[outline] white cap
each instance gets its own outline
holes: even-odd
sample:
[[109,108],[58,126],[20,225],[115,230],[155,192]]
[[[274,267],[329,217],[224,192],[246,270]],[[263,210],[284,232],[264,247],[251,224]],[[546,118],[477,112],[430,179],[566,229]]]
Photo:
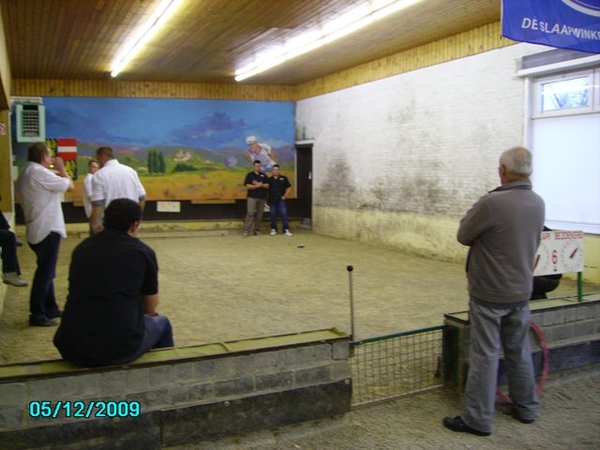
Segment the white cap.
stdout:
[[254,136],[249,136],[246,138],[246,142],[248,145],[257,143],[257,138]]

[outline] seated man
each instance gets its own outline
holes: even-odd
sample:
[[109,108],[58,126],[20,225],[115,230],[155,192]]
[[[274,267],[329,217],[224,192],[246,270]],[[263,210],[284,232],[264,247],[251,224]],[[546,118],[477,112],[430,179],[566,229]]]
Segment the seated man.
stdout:
[[547,293],[552,291],[558,287],[563,274],[550,274],[552,275],[539,276],[535,276],[533,282],[533,287],[531,296],[531,300],[546,299],[547,297]]
[[152,348],[173,347],[172,326],[166,317],[158,314],[155,309],[158,303],[158,267],[155,252],[136,237],[141,217],[141,207],[134,201],[122,198],[113,200],[105,210],[103,231],[81,242],[73,251],[69,274],[69,292],[60,325],[54,337],[54,344],[64,358],[74,363],[86,366],[98,366],[122,364],[133,361]]
[[[546,299],[547,297],[546,293],[550,292],[557,288],[559,284],[563,274],[549,274],[551,275],[538,276],[534,276],[532,292],[530,300]],[[544,226],[543,231],[553,231],[546,226]]]

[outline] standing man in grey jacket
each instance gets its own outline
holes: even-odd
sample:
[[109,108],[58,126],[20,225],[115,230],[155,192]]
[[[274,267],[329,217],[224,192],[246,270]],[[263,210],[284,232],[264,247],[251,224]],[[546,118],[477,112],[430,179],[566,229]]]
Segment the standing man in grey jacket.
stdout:
[[501,186],[481,197],[461,220],[457,236],[458,242],[469,247],[466,267],[470,300],[470,364],[466,387],[466,412],[460,416],[444,418],[443,425],[450,430],[484,436],[491,434],[500,350],[504,349],[510,396],[513,402],[513,416],[524,424],[534,422],[539,405],[536,389],[529,336],[530,315],[529,302],[532,288],[533,264],[543,228],[545,213],[544,200],[534,192],[529,178],[532,172],[532,155],[526,148],[516,147],[502,153],[499,160],[499,174]]

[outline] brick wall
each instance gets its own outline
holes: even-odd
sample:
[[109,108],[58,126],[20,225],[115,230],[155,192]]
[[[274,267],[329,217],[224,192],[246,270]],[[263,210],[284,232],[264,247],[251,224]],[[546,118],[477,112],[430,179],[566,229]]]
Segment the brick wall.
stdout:
[[[541,329],[549,351],[549,373],[600,363],[600,300],[596,293],[595,300],[577,302],[560,299],[535,301],[531,302],[531,320]],[[447,327],[444,338],[445,372],[445,384],[455,386],[458,390],[463,390],[468,370],[470,336],[467,312],[446,315],[444,322]],[[535,334],[530,333],[537,375],[541,374],[542,349],[540,340]],[[501,365],[499,379],[505,380]]]
[[[93,448],[114,448],[115,442],[137,443],[141,437],[129,427],[122,428],[124,423],[144,423],[152,428],[143,432],[156,437],[156,443],[147,448],[158,448],[162,445],[172,445],[236,434],[344,413],[350,409],[351,391],[348,337],[320,336],[311,337],[308,332],[300,342],[282,345],[277,337],[270,338],[271,345],[253,347],[253,341],[247,341],[242,350],[227,351],[218,344],[211,346],[153,351],[128,366],[97,369],[80,369],[61,360],[0,369],[0,441],[12,449],[45,446],[50,438],[54,445],[86,444]],[[65,408],[60,408],[56,417],[31,417],[30,402],[49,401],[53,410],[57,403],[81,401],[86,405],[99,400],[126,403],[139,402],[142,411],[136,418],[122,417],[94,418],[99,408],[93,408],[90,419],[66,417]],[[240,424],[228,419],[223,422],[222,416],[230,417],[234,409],[259,410],[261,417],[249,417]],[[296,401],[304,395],[319,400],[305,405]],[[264,401],[271,405],[264,410]],[[201,355],[181,357],[193,353]]]
[[[386,223],[395,223],[398,216],[419,217],[421,226],[415,230],[413,247],[427,255],[434,251],[443,256],[454,247],[456,227],[435,224],[441,217],[456,224],[465,211],[484,193],[498,185],[497,166],[498,157],[503,150],[523,143],[524,107],[524,81],[515,77],[517,60],[527,54],[542,51],[542,47],[520,44],[456,60],[331,93],[299,101],[296,112],[297,128],[305,128],[307,136],[313,140],[313,228],[319,232],[337,237],[356,229],[352,238],[385,241],[389,227]],[[428,234],[434,229],[439,249],[432,248]],[[405,249],[409,241],[405,239],[392,245]],[[380,212],[374,219],[366,220],[371,210]],[[334,217],[327,208],[336,208]]]

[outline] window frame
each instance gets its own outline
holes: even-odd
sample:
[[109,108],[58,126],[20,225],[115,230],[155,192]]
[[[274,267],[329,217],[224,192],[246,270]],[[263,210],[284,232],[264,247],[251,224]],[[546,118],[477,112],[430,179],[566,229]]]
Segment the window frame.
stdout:
[[[564,71],[560,73],[535,77],[532,80],[533,87],[532,94],[533,94],[531,111],[532,113],[530,119],[532,120],[549,117],[563,116],[581,114],[594,113],[599,111],[598,90],[598,82],[600,67],[598,68],[591,68],[586,70],[570,71]],[[588,105],[584,106],[568,108],[562,108],[545,111],[541,110],[543,97],[542,88],[544,84],[555,82],[574,80],[586,76],[590,76],[590,83],[588,83]]]

